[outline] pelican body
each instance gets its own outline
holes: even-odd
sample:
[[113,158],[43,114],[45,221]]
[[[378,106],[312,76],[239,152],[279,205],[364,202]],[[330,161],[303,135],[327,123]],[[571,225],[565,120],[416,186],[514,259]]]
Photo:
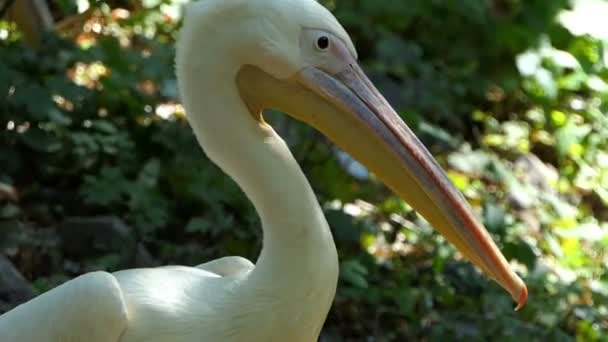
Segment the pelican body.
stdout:
[[314,0],[204,0],[187,6],[184,25],[177,43],[177,78],[189,122],[204,152],[231,177],[236,181],[254,205],[261,219],[263,231],[263,247],[256,264],[239,257],[227,257],[195,267],[174,266],[87,274],[66,283],[0,316],[0,340],[4,342],[29,341],[148,342],[241,341],[317,341],[335,294],[338,277],[338,255],[328,224],[309,184],[285,143],[263,119],[262,110],[279,110],[314,127],[369,168],[389,187],[418,211],[468,259],[508,291],[521,307],[526,301],[527,291],[523,282],[512,270],[468,205],[429,153],[368,79],[357,63],[357,52],[348,35],[332,14]]

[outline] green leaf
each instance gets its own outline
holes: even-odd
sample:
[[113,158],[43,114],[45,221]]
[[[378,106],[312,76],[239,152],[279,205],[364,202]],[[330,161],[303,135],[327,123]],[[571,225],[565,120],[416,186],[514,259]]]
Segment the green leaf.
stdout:
[[353,218],[340,210],[329,210],[325,212],[326,218],[332,230],[334,237],[337,241],[351,243],[358,243],[361,237],[362,228],[359,224],[355,223]]
[[99,175],[95,176],[90,175],[84,177],[84,183],[81,188],[80,192],[86,203],[104,206],[121,203],[130,186],[129,182],[118,168],[102,168]]
[[160,162],[157,158],[153,158],[146,162],[146,163],[141,170],[138,176],[137,183],[144,187],[153,188],[157,186],[160,175]]
[[502,248],[502,251],[507,259],[514,259],[526,265],[529,270],[534,270],[537,258],[536,252],[532,246],[523,241],[508,241],[510,242],[505,242]]
[[341,263],[340,268],[340,278],[347,283],[354,287],[364,289],[370,287],[366,279],[368,272],[367,268],[360,263],[359,261],[355,260],[349,260]]
[[33,150],[37,152],[46,153],[51,153],[59,151],[62,147],[61,142],[49,133],[42,130],[38,128],[31,128],[19,136],[22,142]]
[[192,217],[186,226],[185,231],[191,233],[205,233],[209,232],[212,228],[214,224],[207,219],[203,217]]

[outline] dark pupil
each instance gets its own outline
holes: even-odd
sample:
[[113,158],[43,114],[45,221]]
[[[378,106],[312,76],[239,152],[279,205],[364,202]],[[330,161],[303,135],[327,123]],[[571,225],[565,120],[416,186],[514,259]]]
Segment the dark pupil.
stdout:
[[327,49],[329,46],[329,39],[327,36],[323,36],[319,38],[317,42],[319,48],[323,50]]

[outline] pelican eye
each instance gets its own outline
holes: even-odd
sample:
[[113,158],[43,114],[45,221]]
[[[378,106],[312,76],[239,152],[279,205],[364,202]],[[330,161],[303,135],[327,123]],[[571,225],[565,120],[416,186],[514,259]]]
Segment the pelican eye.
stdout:
[[324,51],[328,49],[330,45],[330,41],[328,36],[322,36],[317,39],[316,46],[319,50]]

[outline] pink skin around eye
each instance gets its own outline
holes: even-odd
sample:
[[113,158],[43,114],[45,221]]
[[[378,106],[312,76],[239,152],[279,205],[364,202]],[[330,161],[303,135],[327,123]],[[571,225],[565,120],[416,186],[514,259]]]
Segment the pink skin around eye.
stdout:
[[334,36],[331,42],[330,49],[331,54],[335,56],[337,60],[342,61],[345,65],[345,67],[356,63],[356,59],[351,53],[350,51],[342,41]]

